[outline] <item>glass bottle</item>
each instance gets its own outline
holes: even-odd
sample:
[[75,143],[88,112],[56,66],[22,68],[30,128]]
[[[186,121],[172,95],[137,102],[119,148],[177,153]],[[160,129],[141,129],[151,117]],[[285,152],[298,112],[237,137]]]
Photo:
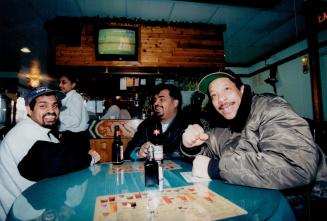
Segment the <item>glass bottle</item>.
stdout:
[[163,159],[164,157],[163,152],[162,135],[161,124],[159,120],[155,123],[155,127],[153,131],[153,136],[152,141],[154,152],[154,158],[158,164],[158,168],[159,190],[162,191],[163,189],[163,183],[164,179],[163,174]]
[[148,148],[148,153],[147,158],[144,164],[145,183],[145,186],[153,186],[159,184],[158,169],[158,163],[154,158],[153,146],[151,144]]
[[143,108],[142,111],[142,120],[145,120],[147,117],[147,113],[145,108]]
[[123,153],[124,149],[123,148],[123,144],[121,140],[121,132],[119,126],[120,125],[115,125],[114,130],[114,140],[112,144],[112,163],[115,165],[119,165],[123,163]]
[[163,152],[162,135],[161,124],[160,122],[156,122],[153,131],[153,135],[151,143],[153,144],[154,157],[156,161],[160,161],[162,164],[163,160]]
[[134,117],[137,119],[142,119],[142,110],[140,104],[140,99],[138,94],[136,93],[134,97],[134,111],[135,109]]

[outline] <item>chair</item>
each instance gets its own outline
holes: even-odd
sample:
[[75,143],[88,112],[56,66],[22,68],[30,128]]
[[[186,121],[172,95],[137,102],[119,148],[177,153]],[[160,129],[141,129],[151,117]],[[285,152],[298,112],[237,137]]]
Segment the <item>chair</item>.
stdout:
[[313,134],[315,141],[320,147],[323,150],[324,154],[327,154],[327,121],[322,121],[324,122],[317,123],[314,129],[314,134]]
[[[311,184],[289,189],[283,190],[281,191],[283,195],[287,198],[293,210],[296,217],[299,221],[308,221],[306,220],[312,221],[319,220],[319,214],[326,212],[322,209],[326,206],[326,199],[312,199],[311,194],[312,189],[315,183],[311,183]],[[327,153],[327,144],[326,140],[327,132],[327,123],[326,121],[318,123],[313,120],[308,118],[303,118],[308,122],[314,141],[318,144],[325,154]]]
[[313,183],[311,184],[302,186],[283,190],[281,190],[281,192],[287,199],[290,205],[293,210],[294,214],[298,221],[307,221],[311,220],[311,199],[310,194],[313,187]]
[[[315,221],[318,220],[324,220],[324,218],[321,218],[326,216],[327,203],[327,199],[322,197],[319,198],[315,197],[310,197],[309,205],[310,207],[310,215],[309,220]],[[317,122],[319,123],[314,122],[312,130],[312,133],[315,141],[319,146],[321,148],[325,155],[327,154],[327,121],[323,121],[321,122]]]
[[313,120],[308,118],[304,118],[308,123],[313,137],[315,142],[316,142],[323,151],[326,155],[327,153],[327,121],[317,122],[316,122]]

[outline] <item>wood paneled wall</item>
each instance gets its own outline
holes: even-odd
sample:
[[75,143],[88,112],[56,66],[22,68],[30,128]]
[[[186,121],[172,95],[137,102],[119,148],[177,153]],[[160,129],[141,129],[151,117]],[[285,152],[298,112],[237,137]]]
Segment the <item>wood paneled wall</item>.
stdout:
[[141,27],[141,56],[140,63],[144,66],[154,66],[165,67],[169,66],[178,67],[218,67],[223,66],[224,60],[223,61],[224,55],[222,33],[218,33],[214,30],[208,30],[206,31],[193,29],[165,27]]
[[197,28],[200,26],[190,27],[190,24],[186,27],[158,26],[147,26],[144,24],[139,25],[139,53],[138,61],[97,61],[95,56],[94,25],[90,24],[83,24],[81,28],[81,44],[78,46],[70,46],[66,44],[55,44],[55,65],[62,66],[93,66],[124,67],[143,67],[158,68],[162,67],[167,68],[171,67],[174,68],[189,68],[198,67],[211,68],[224,68],[224,56],[223,33],[224,29],[220,26],[209,28]]

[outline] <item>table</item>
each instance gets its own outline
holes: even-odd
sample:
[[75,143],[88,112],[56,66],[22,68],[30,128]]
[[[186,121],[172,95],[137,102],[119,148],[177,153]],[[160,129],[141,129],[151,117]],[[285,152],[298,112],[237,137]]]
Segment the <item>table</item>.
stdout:
[[[142,192],[147,190],[144,184],[144,173],[140,172],[117,174],[113,174],[109,173],[110,163],[102,163],[83,170],[57,177],[46,179],[39,182],[30,187],[21,194],[16,200],[8,215],[8,220],[75,220],[82,221],[93,220],[95,204],[97,196],[109,195],[121,193],[136,192]],[[279,191],[227,184],[220,180],[214,180],[208,183],[208,187],[213,191],[246,210],[249,214],[227,219],[224,220],[286,220],[290,221],[295,220],[293,213],[286,199]],[[182,169],[168,170],[164,170],[165,184],[164,188],[171,187],[179,187],[192,184],[185,181],[179,172],[191,170],[191,165],[181,161],[173,161],[182,167]]]

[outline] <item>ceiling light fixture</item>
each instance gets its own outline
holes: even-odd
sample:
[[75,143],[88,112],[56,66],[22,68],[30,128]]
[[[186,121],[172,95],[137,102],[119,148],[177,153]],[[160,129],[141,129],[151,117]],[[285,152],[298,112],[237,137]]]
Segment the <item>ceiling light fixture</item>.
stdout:
[[29,82],[29,85],[33,88],[39,87],[41,83],[39,79],[35,79],[31,78]]
[[39,60],[35,59],[34,58],[31,62],[31,65],[29,69],[28,75],[29,81],[29,85],[34,88],[40,86],[41,82],[40,80],[41,78],[41,69]]
[[20,49],[21,52],[26,53],[31,53],[31,51],[28,47],[24,47]]

